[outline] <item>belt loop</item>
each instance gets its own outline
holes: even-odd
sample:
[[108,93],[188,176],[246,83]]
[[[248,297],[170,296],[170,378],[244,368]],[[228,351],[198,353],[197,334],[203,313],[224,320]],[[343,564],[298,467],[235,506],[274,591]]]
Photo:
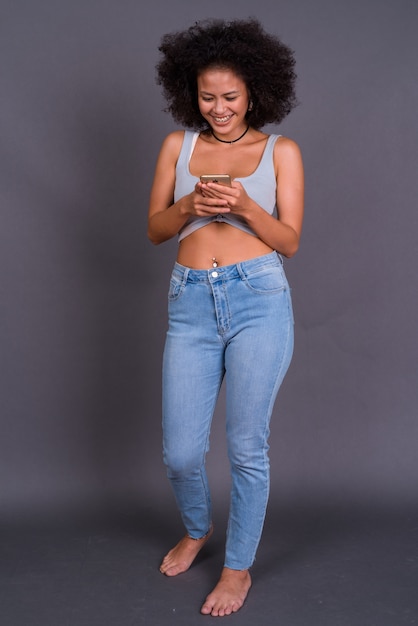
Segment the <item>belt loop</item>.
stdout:
[[241,280],[243,280],[246,278],[246,274],[244,268],[242,267],[242,263],[238,263],[236,266]]
[[183,287],[186,284],[189,272],[189,268],[188,267],[184,267],[184,270],[182,279]]

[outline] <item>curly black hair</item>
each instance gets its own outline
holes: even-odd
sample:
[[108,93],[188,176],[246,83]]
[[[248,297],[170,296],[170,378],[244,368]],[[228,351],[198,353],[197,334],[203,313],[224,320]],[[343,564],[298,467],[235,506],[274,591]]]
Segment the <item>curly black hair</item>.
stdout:
[[156,67],[157,73],[157,84],[162,85],[167,105],[165,111],[171,113],[174,119],[182,125],[197,130],[207,129],[207,122],[199,112],[197,92],[197,77],[204,70],[210,68],[231,69],[246,83],[254,107],[247,114],[248,123],[254,128],[258,129],[268,123],[279,123],[296,105],[295,87],[296,75],[294,71],[295,60],[291,49],[276,37],[267,33],[256,18],[245,20],[227,21],[216,19],[197,22],[187,30],[164,35],[159,47],[162,57]]

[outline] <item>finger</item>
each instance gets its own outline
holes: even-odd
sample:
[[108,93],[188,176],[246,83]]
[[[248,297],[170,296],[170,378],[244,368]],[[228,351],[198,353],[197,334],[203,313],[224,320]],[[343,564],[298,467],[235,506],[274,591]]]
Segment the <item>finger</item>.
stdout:
[[216,206],[198,205],[200,206],[196,206],[196,213],[201,214],[210,215],[214,215],[222,213],[222,214],[230,212],[230,208],[225,206]]
[[227,185],[216,185],[212,183],[208,183],[208,192],[206,193],[211,193],[218,198],[223,198],[228,199],[232,197],[236,197],[239,193],[239,189],[226,186]]
[[218,206],[225,206],[228,204],[228,200],[225,198],[220,198],[211,196],[209,197],[205,197],[204,205],[215,207]]

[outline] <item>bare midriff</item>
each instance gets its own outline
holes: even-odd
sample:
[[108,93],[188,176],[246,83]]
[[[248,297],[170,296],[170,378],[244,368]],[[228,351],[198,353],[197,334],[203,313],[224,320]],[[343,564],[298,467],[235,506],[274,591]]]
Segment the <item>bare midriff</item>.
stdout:
[[228,224],[216,222],[207,225],[195,231],[180,242],[177,259],[179,264],[195,269],[207,269],[211,267],[215,258],[219,267],[239,263],[272,252],[272,248],[256,237]]

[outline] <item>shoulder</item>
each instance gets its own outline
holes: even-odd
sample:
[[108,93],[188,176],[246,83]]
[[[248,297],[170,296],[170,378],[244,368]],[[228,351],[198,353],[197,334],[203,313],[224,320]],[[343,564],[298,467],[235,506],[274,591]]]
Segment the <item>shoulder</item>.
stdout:
[[275,152],[279,153],[283,152],[284,153],[296,153],[301,151],[297,143],[293,140],[289,138],[282,135],[275,135],[276,140],[275,143]]
[[175,151],[179,152],[183,143],[187,131],[179,130],[170,133],[164,138],[162,145],[162,150],[169,152]]
[[289,138],[284,136],[278,135],[275,142],[274,147],[274,159],[277,164],[279,164],[285,160],[301,160],[301,151],[297,143],[293,140]]
[[159,163],[162,163],[168,166],[176,163],[179,157],[183,143],[186,131],[180,130],[179,131],[175,131],[167,135],[163,141],[160,150],[158,160]]

